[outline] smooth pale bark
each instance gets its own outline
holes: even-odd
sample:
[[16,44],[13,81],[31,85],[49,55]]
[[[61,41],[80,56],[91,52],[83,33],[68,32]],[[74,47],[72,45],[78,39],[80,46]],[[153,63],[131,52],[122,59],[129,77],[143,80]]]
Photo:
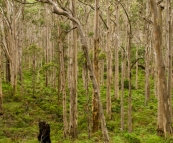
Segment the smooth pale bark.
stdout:
[[[32,57],[32,65],[33,63],[32,68],[33,75],[32,75],[33,89],[33,96],[35,96],[36,84],[36,52],[34,49]],[[36,46],[37,45],[32,45],[35,46],[34,48],[36,48]]]
[[[131,93],[132,95],[131,90],[131,45],[132,35],[131,22],[127,11],[121,3],[120,2],[121,6],[122,6],[127,18],[127,35],[128,37],[126,43],[127,41],[127,57],[128,69],[128,73],[127,71],[128,75],[129,86],[128,91],[128,132],[130,132],[131,134],[132,130],[132,99],[131,95],[132,97]],[[127,5],[126,6],[127,8]]]
[[158,124],[157,131],[159,135],[165,135],[166,138],[167,136],[167,134],[172,134],[171,115],[171,111],[170,98],[168,93],[167,84],[166,73],[164,60],[162,50],[162,6],[157,6],[156,2],[154,0],[150,0],[151,5],[154,15],[154,26],[153,24],[154,32],[155,47],[157,63],[158,73],[158,92],[159,90],[158,97]]
[[127,31],[128,35],[127,44],[127,53],[128,51],[127,55],[128,69],[128,79],[129,83],[128,94],[128,132],[130,132],[131,134],[132,130],[132,99],[131,95],[132,97],[131,93],[132,95],[131,90],[131,81],[132,83],[131,78],[132,78],[131,75],[131,41],[132,37],[131,24],[127,11],[124,9],[128,20],[128,27]]
[[119,49],[119,7],[118,2],[116,6],[115,5],[116,9],[116,31],[115,29],[116,33],[116,36],[115,41],[116,39],[115,48],[115,91],[114,95],[115,93],[115,98],[118,99],[119,97],[119,53],[118,55]]
[[[167,85],[168,91],[167,91],[168,93],[168,97],[170,102],[170,106],[172,102],[171,101],[172,97],[171,99],[172,87],[172,22],[171,17],[172,19],[171,12],[171,2],[170,0],[166,0],[166,23],[167,29],[166,27],[167,31],[167,38],[166,42],[167,41],[168,57],[168,80]],[[170,114],[171,113],[170,119],[172,116],[172,108],[169,110],[171,110]]]
[[[5,78],[7,82],[10,82],[10,78],[11,80],[10,75],[10,66],[11,58],[8,48],[8,43],[6,39],[6,36],[2,36],[1,39],[2,43],[2,47],[5,53],[6,61],[6,65],[4,66],[6,66],[5,70],[6,78]],[[0,27],[1,29],[2,34],[5,35],[5,29],[4,22],[2,19],[1,24],[0,26],[2,27]],[[3,19],[3,16],[2,17]]]
[[15,95],[17,83],[17,79],[18,65],[18,56],[17,39],[18,35],[17,34],[17,24],[19,17],[20,19],[21,12],[24,6],[20,4],[16,11],[16,9],[14,6],[14,2],[9,2],[8,0],[6,1],[5,2],[5,8],[1,11],[4,19],[5,19],[4,22],[3,27],[5,28],[6,26],[6,31],[4,31],[5,37],[4,35],[5,39],[3,41],[3,46],[6,56],[9,59],[6,61],[9,61],[9,65],[8,69],[10,74],[10,82],[13,89],[12,94]]
[[87,65],[85,61],[84,68],[85,66],[85,72],[86,70],[85,75],[85,79],[86,83],[85,81],[86,96],[86,105],[87,119],[88,134],[88,138],[89,140],[91,136],[90,121],[90,113],[89,104],[90,100],[89,95],[89,90],[88,86],[89,88],[89,83],[88,72]]
[[[45,29],[46,33],[45,31],[46,35],[46,37],[45,42],[46,40],[45,45],[45,64],[48,64],[48,47],[49,47],[48,43],[49,39],[48,34],[49,31],[47,30],[49,30],[47,25]],[[46,68],[45,75],[45,85],[47,88],[48,84],[48,72]]]
[[82,49],[84,53],[85,59],[86,57],[87,67],[90,73],[90,80],[91,78],[93,88],[95,93],[97,93],[99,105],[99,111],[101,123],[101,125],[103,137],[104,142],[109,142],[109,137],[108,132],[106,126],[105,116],[104,115],[102,103],[100,97],[99,87],[97,83],[96,77],[93,70],[89,54],[89,52],[86,38],[81,25],[79,21],[69,13],[66,11],[65,11],[58,6],[54,1],[50,0],[47,1],[53,6],[53,11],[55,14],[62,15],[69,18],[69,20],[70,20],[76,23],[76,24],[78,28],[79,34],[81,38]]
[[[105,84],[104,79],[104,75],[105,63],[105,59],[101,59],[103,60],[100,60],[100,85],[104,85]],[[100,40],[103,53],[105,53],[105,49],[106,45],[104,44],[107,44],[103,41],[105,41],[105,36],[100,37],[101,40]]]
[[108,25],[107,34],[107,43],[106,47],[107,57],[107,88],[106,101],[107,105],[106,103],[107,106],[106,111],[109,118],[110,120],[111,116],[111,87],[112,71],[112,62],[111,47],[111,43],[110,38],[111,38],[110,36],[111,32],[110,27],[111,29],[110,25],[111,27],[110,22],[110,12],[109,7],[110,5],[109,0],[106,1],[107,13],[107,27]]
[[121,104],[120,102],[121,106],[121,131],[125,130],[124,129],[124,85],[125,73],[125,69],[124,71],[125,67],[125,60],[126,62],[125,57],[125,51],[122,50],[121,54],[122,52],[122,56],[121,71]]
[[61,79],[62,94],[63,102],[63,130],[64,138],[66,138],[68,134],[67,135],[68,131],[68,127],[67,116],[66,99],[66,82],[65,78],[66,80],[65,74],[65,70],[64,55],[63,44],[61,39],[58,40],[59,45],[59,49],[60,63],[61,71],[60,69]]
[[[100,79],[98,78],[100,78],[99,73],[99,52],[98,54],[99,50],[99,39],[100,41],[99,36],[99,0],[96,0],[95,3],[95,14],[94,18],[95,16],[94,25],[94,56],[93,54],[94,62],[94,71],[97,81],[97,85],[99,86]],[[97,93],[96,95],[94,91],[93,95],[92,108],[93,124],[92,131],[94,132],[98,131],[99,127],[99,106]]]
[[[77,117],[78,119],[77,114],[77,29],[74,29],[73,32],[73,39],[72,44],[73,42],[72,49],[73,47],[72,52],[72,68],[71,66],[72,70],[71,77],[72,77],[70,81],[71,82],[70,89],[70,119],[69,132],[71,137],[73,138],[77,138]],[[75,19],[76,17],[76,0],[72,0],[71,2],[72,8],[72,12]],[[76,27],[76,24],[73,20],[73,27]]]
[[[58,103],[60,101],[60,97],[61,87],[61,66],[59,66],[58,71],[58,90],[57,94],[58,98]],[[60,53],[58,53],[58,65],[60,65],[60,60],[61,62],[60,57]]]
[[159,95],[158,88],[159,88],[158,83],[158,74],[157,70],[158,72],[157,67],[156,55],[154,53],[154,63],[153,61],[154,67],[153,66],[154,70],[154,94],[157,99],[158,97],[158,93]]
[[[71,56],[70,58],[70,53],[71,43],[70,45],[71,41],[71,35],[73,34],[69,33],[67,36],[67,42],[70,43],[66,46],[68,46],[67,50],[67,54],[69,58],[68,62],[67,71],[67,76],[68,82],[70,79],[70,75],[71,71],[70,68],[71,68],[70,64],[70,60]],[[68,88],[70,88],[70,83],[69,81],[68,84]]]
[[[57,68],[55,67],[53,67],[52,80],[53,84],[52,82],[53,85],[52,85],[55,89],[57,87],[56,83],[57,85]],[[56,41],[54,39],[52,42],[52,61],[55,61],[56,53],[55,49],[56,45]],[[56,19],[55,21],[56,17],[56,15],[52,15],[52,19],[51,19],[53,22],[53,27],[55,27],[56,23]],[[52,35],[51,36],[52,38]]]
[[[127,71],[128,75],[129,86],[128,95],[128,132],[131,133],[132,131],[132,99],[131,95],[132,97],[131,93],[132,95],[131,90],[131,45],[132,35],[131,22],[129,17],[128,12],[119,0],[119,3],[122,7],[124,11],[127,18],[127,27],[126,32],[128,37],[127,38],[126,44],[127,48],[127,57],[128,69],[128,73]],[[127,4],[126,2],[126,6],[127,8]]]
[[128,63],[128,76],[129,86],[129,90],[128,93],[129,91],[128,96],[128,130],[131,134],[132,130],[132,105],[131,90],[131,35],[132,37],[131,33],[129,33],[128,44],[128,57],[127,55]]
[[[136,75],[135,84],[135,88],[138,89],[138,60],[136,63],[136,67],[135,65],[136,69]],[[136,48],[136,59],[138,59],[138,52],[139,48],[137,46]]]
[[23,7],[22,10],[22,14],[21,14],[22,16],[20,20],[20,21],[19,25],[21,25],[17,27],[19,27],[18,33],[19,31],[19,35],[18,44],[19,49],[18,53],[19,52],[18,54],[19,58],[18,56],[19,66],[19,70],[18,75],[19,73],[20,87],[21,85],[20,89],[21,96],[23,93],[23,65],[22,67],[23,61],[23,57],[22,59],[23,53],[24,40],[23,36],[24,37],[26,36],[24,32],[24,27],[25,29],[24,24],[25,26],[24,15],[24,8],[26,7]]
[[105,68],[104,62],[105,64],[104,60],[105,59],[101,60],[100,61],[100,85],[104,85],[104,66]]
[[2,59],[1,61],[2,57],[2,50],[0,47],[0,115],[4,114],[3,113],[3,101],[2,88]]
[[[150,88],[149,81],[149,74],[150,76],[149,70],[149,66],[150,56],[149,58],[150,54],[150,48],[149,33],[149,25],[148,21],[145,21],[145,28],[144,26],[145,30],[144,28],[145,32],[145,106],[149,105],[148,104],[149,99],[150,95],[150,93],[149,86]],[[150,16],[149,9],[149,0],[147,0],[146,3],[146,18],[149,19],[149,14]]]

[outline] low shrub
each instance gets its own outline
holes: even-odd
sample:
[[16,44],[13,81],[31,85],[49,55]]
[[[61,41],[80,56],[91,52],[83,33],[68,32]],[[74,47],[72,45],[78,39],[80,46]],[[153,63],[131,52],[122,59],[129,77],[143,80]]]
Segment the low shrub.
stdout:
[[[144,137],[142,141],[144,143],[160,143],[167,142],[165,141],[160,137],[156,135],[148,135]],[[170,142],[169,141],[169,143],[170,143]]]
[[138,138],[136,134],[132,133],[131,134],[129,133],[125,133],[124,136],[125,140],[129,143],[141,143],[140,139]]

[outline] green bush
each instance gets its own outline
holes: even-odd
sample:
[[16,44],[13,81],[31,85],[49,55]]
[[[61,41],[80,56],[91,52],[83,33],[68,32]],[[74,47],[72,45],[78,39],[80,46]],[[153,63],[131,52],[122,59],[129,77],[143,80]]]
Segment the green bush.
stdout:
[[118,136],[114,136],[112,139],[113,143],[124,143],[124,141]]
[[167,142],[165,141],[160,137],[156,135],[149,135],[147,136],[145,138],[144,137],[142,142],[145,143],[160,143]]
[[136,134],[132,133],[131,134],[129,133],[125,133],[124,136],[125,140],[129,143],[141,143],[140,139],[138,138]]
[[12,142],[11,139],[7,138],[2,138],[1,140],[0,138],[0,143],[11,143]]
[[112,107],[112,112],[119,113],[120,113],[121,108],[120,104],[113,104]]
[[166,143],[173,143],[173,137],[171,137],[167,139]]
[[114,130],[117,126],[116,122],[111,120],[108,122],[107,123],[107,127],[110,131],[114,131]]

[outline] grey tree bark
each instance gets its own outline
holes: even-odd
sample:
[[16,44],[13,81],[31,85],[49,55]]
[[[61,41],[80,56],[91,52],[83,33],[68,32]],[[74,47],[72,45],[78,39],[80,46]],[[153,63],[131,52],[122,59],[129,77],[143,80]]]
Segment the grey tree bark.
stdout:
[[165,65],[163,57],[162,48],[162,12],[163,8],[161,5],[157,5],[156,1],[154,0],[150,0],[150,1],[154,16],[154,23],[153,27],[154,29],[154,33],[155,49],[157,62],[158,74],[158,124],[157,131],[159,135],[165,135],[166,138],[168,134],[172,134],[171,114],[171,106],[170,97],[168,93],[167,83],[166,74]]
[[[72,38],[73,36],[72,46],[73,50],[70,52],[72,52],[71,54],[72,58],[71,69],[72,70],[71,74],[71,78],[70,83],[71,83],[70,88],[70,123],[69,128],[70,136],[73,138],[77,138],[77,125],[78,127],[77,121],[77,117],[78,119],[77,114],[77,29],[75,29],[73,30],[73,34]],[[72,0],[71,2],[73,17],[76,18],[76,0]],[[76,27],[77,24],[73,21],[72,21],[73,23],[73,27]]]
[[[144,26],[145,30],[144,28],[145,32],[145,106],[149,105],[148,104],[149,99],[150,95],[150,91],[149,78],[149,66],[150,56],[149,58],[150,54],[150,46],[149,35],[150,37],[149,32],[149,26],[150,26],[148,22],[149,21],[145,21],[145,28]],[[146,18],[149,19],[150,12],[149,9],[149,1],[147,0],[146,3]]]
[[109,7],[110,9],[109,5],[110,6],[109,0],[106,1],[107,13],[107,27],[108,25],[107,34],[107,43],[106,47],[107,57],[107,92],[106,96],[107,108],[107,114],[110,120],[111,118],[111,87],[112,71],[112,61],[111,46],[111,42],[110,40],[111,36],[110,38],[111,34],[110,36],[111,32],[110,17],[110,12]]
[[116,9],[116,38],[115,53],[115,98],[118,99],[119,97],[119,53],[118,55],[119,49],[119,7],[118,2],[116,6],[115,5]]
[[[98,88],[99,88],[100,81],[99,66],[99,56],[98,58],[99,52],[98,54],[99,50],[99,39],[100,41],[99,36],[99,0],[96,0],[95,3],[95,13],[94,18],[95,16],[94,25],[94,56],[93,54],[94,60],[94,72],[97,80]],[[93,124],[92,131],[94,132],[98,131],[99,127],[99,106],[97,93],[96,95],[94,91],[93,96],[92,106],[93,118]]]
[[[0,48],[0,115],[4,114],[3,113],[3,101],[2,88],[2,59],[1,61],[2,57],[2,48]],[[1,17],[0,18],[2,20]],[[1,36],[0,38],[2,38]],[[1,21],[1,22],[2,22],[3,21]]]

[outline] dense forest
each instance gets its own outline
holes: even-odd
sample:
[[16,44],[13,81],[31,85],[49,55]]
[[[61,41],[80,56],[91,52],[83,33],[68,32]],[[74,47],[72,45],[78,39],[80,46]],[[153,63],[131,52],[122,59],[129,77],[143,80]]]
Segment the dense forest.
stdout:
[[[0,0],[0,143],[71,143],[92,143],[96,142],[113,143],[173,143],[172,112],[172,53],[172,44],[173,40],[172,31],[173,26],[172,23],[173,6],[170,0]],[[44,125],[46,128],[43,133],[41,129]],[[50,139],[45,140],[50,133]]]

